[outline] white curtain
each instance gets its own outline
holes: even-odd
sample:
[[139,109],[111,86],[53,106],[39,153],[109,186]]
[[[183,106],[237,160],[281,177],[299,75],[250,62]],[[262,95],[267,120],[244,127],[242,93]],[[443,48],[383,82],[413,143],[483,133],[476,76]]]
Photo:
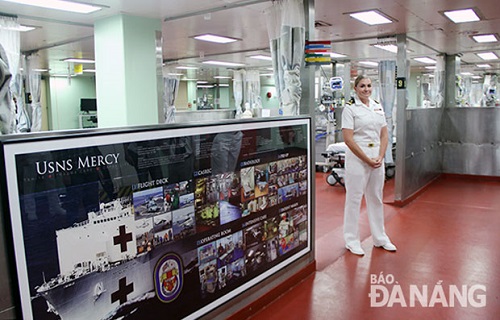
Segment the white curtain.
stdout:
[[396,61],[390,60],[385,61],[380,61],[379,66],[380,95],[380,101],[384,109],[386,120],[387,121],[388,137],[389,143],[385,155],[385,164],[394,164],[394,160],[392,155],[393,133],[393,111],[396,100],[396,84],[395,80],[396,74]]
[[233,73],[233,92],[235,103],[236,113],[235,117],[240,119],[243,112],[242,108],[243,94],[243,89],[245,74],[245,70],[235,70]]
[[258,70],[250,70],[246,72],[246,77],[245,81],[246,85],[245,95],[246,101],[250,107],[250,110],[254,116],[260,116],[260,111],[262,108],[262,103],[260,95],[260,74]]
[[167,75],[163,77],[164,81],[164,91],[163,98],[164,114],[165,120],[164,118],[164,123],[175,123],[175,101],[177,97],[180,80],[180,76],[171,75]]
[[302,0],[281,0],[273,3],[273,6],[265,11],[266,16],[271,49],[273,60],[273,66],[278,97],[280,104],[280,114],[285,115],[298,115],[301,92],[300,70],[304,57],[305,33],[305,20],[304,9]]
[[439,108],[443,107],[444,97],[444,90],[445,82],[444,84],[445,74],[445,60],[443,56],[439,56],[435,58],[437,62],[433,80],[430,85],[429,94],[430,106]]
[[[22,82],[19,74],[20,52],[20,39],[19,24],[17,18],[5,17],[0,17],[0,58],[3,62],[4,70],[2,76],[3,80],[0,84],[0,134],[7,134],[16,132],[16,106],[12,98],[13,95],[18,102],[18,106],[23,112],[23,100],[17,89],[22,88]],[[7,82],[9,77],[6,77],[7,73],[11,75],[10,79],[10,83]]]
[[36,55],[32,55],[27,58],[27,75],[29,87],[29,91],[31,95],[31,103],[30,108],[26,108],[31,119],[31,132],[37,132],[41,131],[42,127],[42,110],[40,101],[41,93],[41,76],[40,72],[34,70],[40,68],[39,61],[39,57]]

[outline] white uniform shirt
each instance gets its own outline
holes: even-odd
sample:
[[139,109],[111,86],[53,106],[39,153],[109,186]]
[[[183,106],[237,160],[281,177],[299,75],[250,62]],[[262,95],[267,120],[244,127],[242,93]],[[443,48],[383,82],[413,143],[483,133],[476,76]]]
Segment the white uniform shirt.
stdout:
[[359,98],[355,95],[354,99],[354,103],[346,105],[342,113],[342,129],[352,129],[354,132],[353,137],[355,142],[359,144],[361,147],[366,146],[369,144],[380,145],[380,132],[383,127],[388,125],[387,124],[384,111],[381,104],[370,98],[368,107],[361,102]]

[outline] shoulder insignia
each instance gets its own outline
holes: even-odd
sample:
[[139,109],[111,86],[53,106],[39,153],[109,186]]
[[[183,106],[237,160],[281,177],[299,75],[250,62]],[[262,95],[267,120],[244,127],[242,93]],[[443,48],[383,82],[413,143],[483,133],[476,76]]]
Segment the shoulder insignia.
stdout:
[[380,104],[380,102],[376,100],[373,100],[375,103]]
[[352,96],[351,99],[345,104],[350,105],[354,105],[355,104],[355,100]]

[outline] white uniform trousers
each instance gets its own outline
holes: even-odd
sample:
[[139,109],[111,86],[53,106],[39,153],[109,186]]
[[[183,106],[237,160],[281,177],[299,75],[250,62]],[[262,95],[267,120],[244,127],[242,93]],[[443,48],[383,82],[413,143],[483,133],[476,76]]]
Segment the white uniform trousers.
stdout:
[[[363,195],[365,196],[368,218],[374,245],[381,246],[391,241],[385,233],[383,203],[382,199],[385,174],[384,164],[378,168],[373,168],[361,160],[347,149],[345,163],[345,175],[346,199],[344,214],[344,237],[346,244],[351,246],[360,245],[359,224],[359,219],[362,199]],[[363,151],[370,157],[373,158],[377,156],[379,150],[378,146],[374,147],[362,147]]]

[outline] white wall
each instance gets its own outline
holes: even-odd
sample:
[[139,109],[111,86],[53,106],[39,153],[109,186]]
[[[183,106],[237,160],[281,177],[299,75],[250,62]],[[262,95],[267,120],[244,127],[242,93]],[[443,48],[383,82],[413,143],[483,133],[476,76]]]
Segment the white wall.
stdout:
[[50,130],[58,130],[75,129],[79,128],[79,121],[78,116],[80,112],[80,98],[95,98],[96,96],[95,77],[73,77],[68,80],[68,78],[50,77],[49,82],[49,103],[50,105],[48,118]]

